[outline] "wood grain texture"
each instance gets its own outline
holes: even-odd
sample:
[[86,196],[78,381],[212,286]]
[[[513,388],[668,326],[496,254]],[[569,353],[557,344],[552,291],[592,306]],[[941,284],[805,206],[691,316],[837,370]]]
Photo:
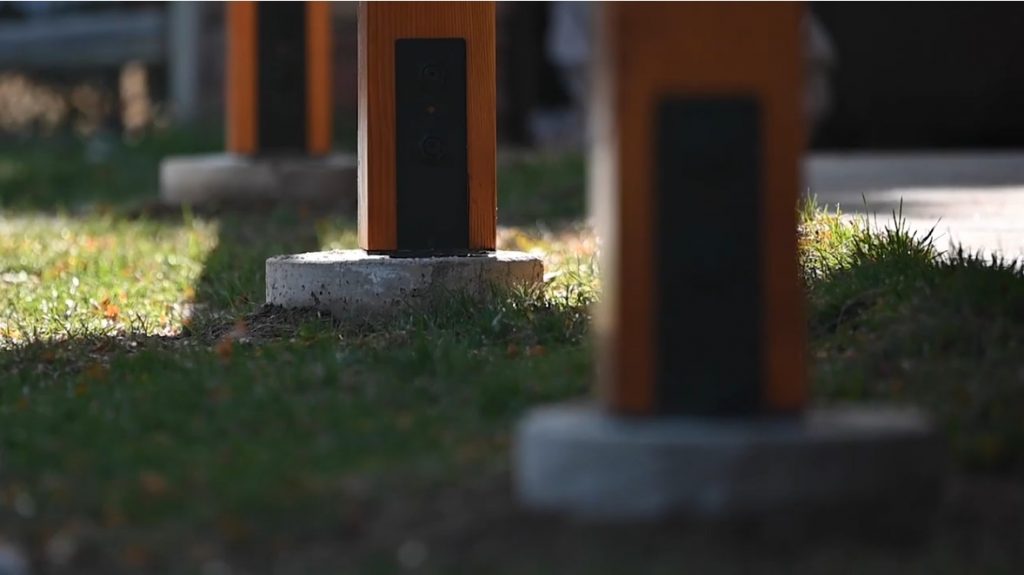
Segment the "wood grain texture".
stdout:
[[363,249],[384,251],[397,249],[397,219],[395,163],[395,97],[394,66],[395,40],[402,38],[465,38],[467,54],[467,128],[469,199],[469,242],[472,249],[494,250],[496,243],[496,194],[495,7],[493,2],[361,2],[359,8],[358,39],[358,72],[359,242]]
[[630,414],[654,413],[656,367],[655,266],[658,251],[653,230],[656,212],[654,130],[655,105],[664,96],[756,96],[762,111],[762,183],[761,242],[763,370],[762,404],[772,412],[797,412],[806,402],[806,362],[803,299],[798,277],[796,204],[800,184],[799,161],[804,145],[802,103],[802,5],[790,3],[637,3],[603,3],[599,23],[599,56],[593,109],[596,140],[593,157],[596,207],[595,214],[604,247],[602,302],[597,312],[596,325],[600,347],[599,388],[603,403],[615,411]]
[[332,52],[330,3],[323,1],[306,2],[306,28],[307,88],[307,152],[316,155],[328,154],[332,145],[333,110],[332,101]]
[[257,131],[257,39],[257,16],[256,3],[251,1],[228,2],[226,18],[227,54],[227,84],[225,88],[226,100],[225,105],[227,141],[227,151],[240,154],[253,154],[258,150]]

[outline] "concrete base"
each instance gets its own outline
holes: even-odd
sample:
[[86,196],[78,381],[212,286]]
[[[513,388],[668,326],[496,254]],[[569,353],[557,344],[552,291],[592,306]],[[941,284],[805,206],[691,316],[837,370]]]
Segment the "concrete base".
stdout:
[[321,157],[247,156],[222,153],[205,155],[170,157],[163,160],[160,167],[160,195],[162,202],[170,204],[208,205],[241,204],[283,201],[304,203],[336,205],[349,212],[355,213],[357,160],[353,155],[333,154]]
[[645,520],[682,517],[717,521],[773,519],[833,513],[847,520],[873,515],[901,514],[915,522],[925,522],[940,498],[945,471],[943,448],[924,415],[910,409],[859,407],[813,410],[798,419],[720,419],[685,417],[618,418],[591,404],[545,406],[530,412],[517,429],[513,460],[517,495],[526,506],[590,519]]
[[543,266],[540,258],[519,252],[498,251],[486,254],[460,257],[390,257],[386,255],[371,255],[361,250],[342,250],[273,257],[266,261],[266,303],[291,308],[313,308],[328,311],[340,319],[371,319],[384,317],[426,305],[454,294],[462,294],[477,298],[484,298],[517,285],[537,284],[543,280]]

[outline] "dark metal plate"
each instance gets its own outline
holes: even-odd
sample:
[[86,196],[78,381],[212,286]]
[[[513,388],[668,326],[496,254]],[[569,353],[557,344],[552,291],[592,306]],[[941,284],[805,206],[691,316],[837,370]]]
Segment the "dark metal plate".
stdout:
[[258,30],[257,39],[258,129],[258,146],[261,152],[286,152],[303,153],[306,149],[307,110],[306,61],[306,2],[257,2],[257,22]]
[[397,223],[398,250],[467,250],[469,243],[468,202],[466,42],[463,38],[439,39],[398,39],[395,48]]
[[761,186],[759,109],[754,98],[693,99],[672,97],[661,102],[656,114],[656,173],[655,219],[658,362],[657,397],[659,412],[676,414],[741,415],[756,412],[760,406],[761,360],[760,202]]

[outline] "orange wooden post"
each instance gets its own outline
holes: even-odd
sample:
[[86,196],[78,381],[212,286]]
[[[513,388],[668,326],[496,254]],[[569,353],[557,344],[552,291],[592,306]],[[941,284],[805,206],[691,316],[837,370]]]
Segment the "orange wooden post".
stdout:
[[249,1],[227,3],[226,24],[227,51],[226,72],[227,82],[225,107],[226,117],[227,147],[229,151],[241,154],[254,154],[257,149],[256,118],[257,95],[256,16],[256,2]]
[[359,177],[358,194],[359,247],[372,252],[447,252],[495,250],[496,237],[495,3],[489,2],[362,2],[359,7],[358,136]]
[[227,147],[230,152],[248,155],[271,152],[323,155],[330,152],[332,140],[332,56],[330,7],[328,2],[297,2],[293,3],[240,1],[227,4],[227,59],[226,114]]
[[494,2],[364,2],[359,4],[358,55],[358,220],[360,249],[312,253],[267,259],[267,303],[287,307],[323,308],[343,320],[389,319],[412,308],[428,309],[438,303],[438,296],[458,294],[482,301],[518,286],[539,284],[543,279],[543,263],[529,254],[496,250],[495,11]]
[[604,241],[603,296],[597,315],[601,400],[614,412],[626,414],[741,414],[798,412],[806,402],[805,325],[798,272],[796,207],[804,136],[801,102],[802,43],[800,3],[610,3],[602,6],[594,111],[596,140],[592,162],[598,224]]
[[331,39],[332,28],[329,2],[322,1],[307,2],[306,14],[307,108],[307,151],[311,154],[319,155],[329,153],[332,146],[333,124],[333,78],[333,45]]

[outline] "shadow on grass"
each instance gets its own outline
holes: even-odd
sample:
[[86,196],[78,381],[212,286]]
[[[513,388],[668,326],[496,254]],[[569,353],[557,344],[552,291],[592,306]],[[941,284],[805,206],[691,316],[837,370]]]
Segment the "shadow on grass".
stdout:
[[[20,152],[20,160],[0,157],[0,185],[5,213],[45,222],[55,214],[116,225],[138,220],[140,229],[185,228],[197,217],[216,227],[191,296],[192,319],[185,333],[158,335],[141,322],[83,336],[72,328],[52,342],[36,338],[0,353],[0,531],[27,550],[39,572],[193,572],[228,564],[257,572],[283,558],[300,566],[317,560],[320,545],[332,549],[326,570],[383,566],[384,572],[400,570],[393,551],[433,520],[431,505],[439,491],[458,492],[463,477],[483,480],[483,496],[462,491],[460,509],[478,509],[502,489],[509,428],[528,404],[581,394],[589,381],[590,350],[581,343],[586,325],[585,305],[564,311],[540,305],[519,308],[454,306],[436,313],[409,317],[384,329],[348,329],[314,313],[282,313],[262,308],[266,257],[318,249],[325,242],[320,224],[328,220],[333,244],[351,235],[354,223],[342,215],[298,208],[192,211],[154,206],[156,156],[130,153],[107,167],[78,159],[64,166],[61,160],[85,153],[73,144]],[[102,277],[131,283],[116,269]],[[5,181],[2,161],[18,167]],[[141,252],[146,259],[168,254]]]
[[195,289],[196,302],[215,314],[227,314],[237,316],[251,311],[254,305],[263,304],[265,296],[265,262],[268,257],[319,250],[320,246],[314,218],[297,211],[277,209],[267,214],[226,213],[217,218],[218,230],[217,245],[208,255]]
[[[56,342],[37,342],[0,352],[0,492],[7,503],[0,508],[0,529],[26,547],[41,567],[63,561],[73,572],[178,572],[202,569],[204,561],[220,561],[258,571],[267,561],[324,562],[323,547],[330,549],[325,570],[380,564],[395,572],[394,549],[439,520],[479,522],[495,516],[475,512],[504,494],[504,468],[511,425],[528,405],[581,394],[589,381],[589,351],[579,343],[585,331],[585,310],[567,312],[525,299],[474,308],[463,304],[408,318],[384,331],[343,328],[315,314],[249,315],[246,332],[228,337],[211,330],[186,336],[147,336],[134,327],[118,335],[79,336]],[[74,544],[66,559],[52,559],[54,541]],[[452,508],[436,517],[436,497],[443,492]],[[520,521],[514,509],[502,508],[506,521]],[[458,543],[447,541],[445,553],[458,553]],[[539,353],[529,346],[539,340],[547,344]]]

